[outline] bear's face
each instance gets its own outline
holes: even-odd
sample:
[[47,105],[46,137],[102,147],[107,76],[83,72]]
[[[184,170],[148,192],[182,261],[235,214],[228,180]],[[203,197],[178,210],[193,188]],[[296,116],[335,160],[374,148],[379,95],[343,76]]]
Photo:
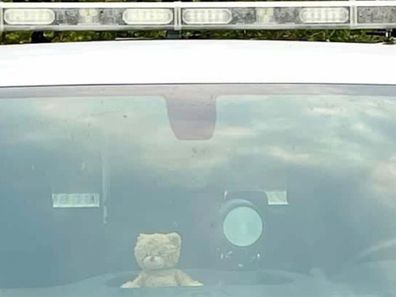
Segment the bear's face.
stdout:
[[157,233],[153,234],[139,234],[135,248],[135,255],[138,265],[144,270],[153,270],[168,269],[174,267],[178,262],[180,255],[181,241],[181,237],[176,233],[162,234]]

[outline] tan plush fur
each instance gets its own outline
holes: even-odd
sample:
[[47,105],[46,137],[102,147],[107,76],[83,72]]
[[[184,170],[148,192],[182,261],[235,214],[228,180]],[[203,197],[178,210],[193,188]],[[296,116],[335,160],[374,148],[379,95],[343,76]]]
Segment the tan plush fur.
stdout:
[[175,233],[164,234],[156,233],[154,234],[141,234],[138,236],[134,251],[137,262],[142,269],[139,275],[132,281],[127,282],[121,286],[124,288],[157,287],[186,286],[201,286],[201,283],[192,279],[189,275],[175,268],[179,260],[181,247],[181,238],[179,234]]

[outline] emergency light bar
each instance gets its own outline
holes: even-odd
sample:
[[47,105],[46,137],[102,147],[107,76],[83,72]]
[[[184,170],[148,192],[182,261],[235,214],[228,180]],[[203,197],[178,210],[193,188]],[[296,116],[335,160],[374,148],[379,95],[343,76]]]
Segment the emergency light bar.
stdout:
[[128,2],[116,3],[93,2],[87,3],[66,3],[62,2],[42,3],[8,3],[0,2],[0,31],[15,31],[19,30],[38,31],[66,31],[89,30],[100,31],[161,29],[165,30],[202,29],[224,29],[228,30],[237,29],[362,29],[387,29],[396,28],[396,1],[357,1],[301,1],[285,2],[281,1],[273,2],[178,2],[168,3],[148,2],[132,3]]

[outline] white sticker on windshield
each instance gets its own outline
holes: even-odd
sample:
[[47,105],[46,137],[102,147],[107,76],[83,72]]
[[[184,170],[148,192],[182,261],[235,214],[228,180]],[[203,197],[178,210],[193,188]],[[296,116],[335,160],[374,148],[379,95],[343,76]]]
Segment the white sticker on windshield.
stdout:
[[100,195],[97,193],[53,193],[52,196],[53,208],[89,208],[100,207]]
[[288,191],[266,191],[268,201],[268,205],[288,205],[287,192]]

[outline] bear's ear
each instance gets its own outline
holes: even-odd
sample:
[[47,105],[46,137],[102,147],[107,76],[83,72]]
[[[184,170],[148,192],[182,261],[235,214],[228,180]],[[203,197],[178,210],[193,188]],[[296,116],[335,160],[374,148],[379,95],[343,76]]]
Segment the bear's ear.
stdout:
[[137,240],[140,240],[148,237],[150,235],[148,234],[140,233],[137,238]]
[[168,238],[175,246],[180,247],[181,245],[181,237],[178,233],[174,232],[167,234]]

